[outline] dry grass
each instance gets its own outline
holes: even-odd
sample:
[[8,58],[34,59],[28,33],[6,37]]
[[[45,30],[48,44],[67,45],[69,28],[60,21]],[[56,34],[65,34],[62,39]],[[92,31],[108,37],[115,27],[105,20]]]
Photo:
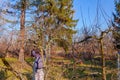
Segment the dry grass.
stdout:
[[0,78],[4,79],[5,80],[19,80],[20,77],[24,79],[25,80],[29,80],[31,77],[32,73],[32,69],[28,64],[19,62],[16,58],[5,58],[5,59],[8,63],[10,65],[3,64],[2,59],[1,57],[0,62],[1,65],[0,68],[1,71],[0,76],[1,74]]

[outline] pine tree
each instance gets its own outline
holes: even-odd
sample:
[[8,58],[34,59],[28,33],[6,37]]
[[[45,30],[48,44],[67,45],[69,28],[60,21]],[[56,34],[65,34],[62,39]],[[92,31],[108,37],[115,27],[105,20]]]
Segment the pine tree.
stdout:
[[39,39],[41,40],[37,40],[42,42],[44,43],[39,45],[46,46],[45,43],[49,43],[49,45],[52,43],[56,44],[64,48],[65,51],[67,51],[68,47],[72,42],[72,38],[74,33],[76,33],[76,30],[75,32],[74,28],[76,24],[77,20],[73,20],[73,16],[74,12],[73,7],[73,1],[71,0],[44,0],[40,3],[42,3],[42,5],[39,5],[39,7],[37,11],[38,13],[36,20],[37,24],[37,34],[38,34],[40,38]]
[[24,52],[25,38],[25,18],[26,4],[26,0],[21,0],[21,9],[20,22],[20,46],[21,44],[20,48],[19,57],[19,61],[24,62]]
[[115,1],[115,7],[116,13],[113,13],[114,19],[113,23],[112,24],[114,29],[113,34],[114,39],[115,41],[114,40],[115,46],[116,49],[120,49],[120,1]]
[[[115,7],[116,13],[113,13],[114,19],[113,24],[112,22],[113,27],[113,31],[114,45],[115,49],[119,52],[117,53],[120,53],[120,0],[115,0]],[[120,79],[120,59],[119,61],[120,57],[120,54],[117,54],[118,59],[117,64],[118,62],[118,69],[117,76],[118,74],[118,79]]]
[[[19,39],[19,51],[20,49],[19,56],[19,61],[24,62],[24,54],[25,50],[26,36],[26,31],[25,33],[26,29],[25,31],[27,22],[29,25],[30,26],[34,21],[35,20],[30,20],[26,19],[30,16],[27,15],[35,16],[32,14],[35,14],[36,10],[36,6],[37,8],[38,4],[40,1],[36,0],[14,0],[13,3],[11,1],[11,9],[13,9],[13,11],[8,10],[8,12],[15,13],[18,15],[18,21],[15,22],[18,22],[17,24],[20,24],[20,28]],[[19,22],[19,18],[20,18],[20,22]]]

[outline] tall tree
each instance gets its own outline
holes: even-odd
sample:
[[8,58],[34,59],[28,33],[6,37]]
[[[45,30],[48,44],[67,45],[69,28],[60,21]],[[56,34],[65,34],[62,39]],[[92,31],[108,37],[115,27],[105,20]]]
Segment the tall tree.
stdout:
[[44,42],[41,44],[39,44],[43,46],[41,47],[46,47],[47,49],[48,45],[50,48],[50,46],[53,41],[55,45],[56,44],[64,48],[64,50],[67,50],[68,49],[68,45],[72,43],[72,39],[73,35],[76,31],[73,28],[75,27],[77,20],[74,20],[73,17],[74,12],[73,7],[73,0],[42,0],[40,6],[39,4],[39,8],[37,10],[38,14],[36,20],[36,25],[37,25],[36,27],[37,33],[39,37],[38,41],[42,41],[39,43]]
[[[115,48],[118,52],[119,54],[120,50],[120,0],[115,0],[115,7],[116,13],[113,13],[114,18],[113,25],[112,23],[113,26],[113,30],[114,28],[113,32],[114,42]],[[120,59],[119,61],[120,57],[120,54],[116,55],[118,56],[118,79],[120,79]]]
[[[11,3],[11,8],[10,10],[8,10],[9,13],[13,13],[17,15],[19,15],[17,16],[18,20],[14,22],[17,22],[17,24],[20,24],[20,28],[19,39],[19,50],[20,48],[19,57],[19,61],[24,62],[24,57],[25,53],[24,55],[25,49],[25,45],[27,37],[26,35],[27,31],[25,26],[27,26],[25,25],[29,26],[35,21],[30,18],[31,17],[35,16],[31,14],[33,14],[34,13],[35,15],[35,11],[37,5],[36,0],[31,0],[33,1],[29,0],[14,0],[14,1],[9,3]],[[19,23],[19,18],[20,16],[20,21]],[[9,11],[11,10],[12,9],[12,11]],[[25,16],[26,15],[28,16]]]
[[20,48],[19,57],[19,61],[24,62],[24,52],[25,38],[25,18],[26,4],[26,0],[21,0],[21,10],[20,23],[20,46],[21,44]]

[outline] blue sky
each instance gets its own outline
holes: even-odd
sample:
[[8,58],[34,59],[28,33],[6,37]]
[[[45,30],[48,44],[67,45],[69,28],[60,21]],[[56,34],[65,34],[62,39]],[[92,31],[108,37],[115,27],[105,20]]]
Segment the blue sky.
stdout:
[[[83,15],[84,24],[85,22],[86,26],[90,26],[94,24],[92,23],[95,23],[96,19],[95,20],[96,15],[97,11],[96,13],[97,5],[98,3],[98,8],[99,12],[98,10],[99,18],[99,22],[101,26],[102,29],[106,28],[107,26],[105,19],[107,20],[107,21],[112,19],[113,15],[112,17],[112,12],[116,11],[115,10],[114,4],[114,0],[74,0],[74,3],[73,4],[75,12],[74,17],[75,19],[79,19],[78,24],[77,22],[76,29],[78,30],[82,28],[83,26],[82,17]],[[102,14],[100,9],[103,9],[104,13],[104,17],[103,19],[103,14]],[[5,0],[0,0],[3,6],[4,1],[7,1]],[[4,7],[7,8],[9,7]]]
[[[112,12],[115,12],[114,0],[74,0],[74,3],[73,4],[75,12],[74,17],[75,19],[79,19],[78,23],[76,27],[76,29],[82,29],[80,28],[84,25],[83,24],[82,20],[84,20],[84,24],[85,22],[86,26],[89,26],[93,24],[93,22],[97,21],[96,20],[95,18],[97,14],[97,10],[96,12],[97,8],[98,10],[99,19],[98,19],[102,29],[106,28],[107,26],[106,21],[111,20],[113,16],[112,17]],[[97,5],[98,3],[98,7]],[[82,17],[83,15],[83,19]]]

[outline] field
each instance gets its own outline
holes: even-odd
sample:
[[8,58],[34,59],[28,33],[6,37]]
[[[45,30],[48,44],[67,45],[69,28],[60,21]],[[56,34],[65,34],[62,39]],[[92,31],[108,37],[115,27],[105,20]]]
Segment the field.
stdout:
[[[45,68],[45,74],[46,72],[45,79],[48,80],[102,80],[102,73],[101,75],[102,70],[101,63],[99,61],[95,60],[85,60],[81,62],[83,63],[79,62],[75,62],[73,59],[69,59],[64,57],[57,56],[53,56],[55,57],[51,57],[51,58],[47,64],[47,66]],[[26,62],[22,64],[23,63],[21,63],[15,58],[1,58],[0,61],[0,80],[31,80],[32,78],[32,68],[33,58],[29,58],[31,57],[25,59],[26,61]],[[106,72],[107,80],[117,80],[117,64],[116,60],[106,60]]]

